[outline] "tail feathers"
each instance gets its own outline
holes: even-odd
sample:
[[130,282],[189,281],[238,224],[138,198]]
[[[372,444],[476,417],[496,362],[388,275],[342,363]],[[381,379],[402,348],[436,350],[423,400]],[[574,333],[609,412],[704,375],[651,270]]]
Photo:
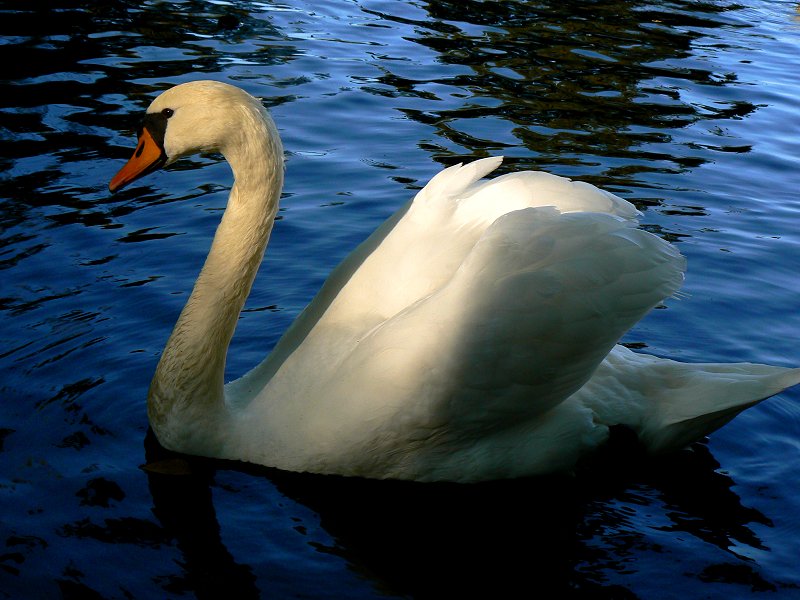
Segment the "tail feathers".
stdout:
[[658,368],[664,370],[660,385],[661,389],[654,394],[657,400],[644,420],[639,435],[640,439],[651,452],[659,453],[678,449],[709,434],[727,423],[743,410],[800,382],[800,368],[792,369],[747,363],[723,364],[688,364],[665,361]]

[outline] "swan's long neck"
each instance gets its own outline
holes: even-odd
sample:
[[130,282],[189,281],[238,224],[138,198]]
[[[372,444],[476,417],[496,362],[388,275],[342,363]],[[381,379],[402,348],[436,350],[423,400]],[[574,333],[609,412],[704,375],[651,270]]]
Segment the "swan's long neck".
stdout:
[[252,114],[244,127],[236,127],[232,137],[221,150],[233,170],[235,181],[224,214],[201,272],[163,352],[150,388],[147,405],[150,421],[164,446],[190,448],[194,437],[201,435],[205,438],[196,440],[208,451],[210,432],[218,431],[223,434],[227,411],[224,398],[224,374],[227,351],[240,314],[262,259],[278,208],[278,202],[283,180],[283,160],[280,140],[271,120],[259,110]]

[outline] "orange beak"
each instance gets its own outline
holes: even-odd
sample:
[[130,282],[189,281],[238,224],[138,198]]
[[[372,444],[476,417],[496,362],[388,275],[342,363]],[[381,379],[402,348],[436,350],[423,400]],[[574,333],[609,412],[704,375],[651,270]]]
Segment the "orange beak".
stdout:
[[163,166],[166,161],[166,155],[163,149],[155,140],[147,128],[143,127],[140,134],[136,151],[126,164],[112,179],[109,184],[109,190],[113,193],[135,180]]

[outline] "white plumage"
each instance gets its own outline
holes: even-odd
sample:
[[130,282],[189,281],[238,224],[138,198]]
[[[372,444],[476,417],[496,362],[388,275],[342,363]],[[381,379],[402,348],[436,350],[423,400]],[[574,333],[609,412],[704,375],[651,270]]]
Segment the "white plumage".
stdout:
[[[635,353],[615,344],[626,331],[681,284],[684,260],[672,245],[636,227],[637,211],[629,202],[587,184],[537,172],[510,173],[489,181],[480,180],[502,163],[497,157],[445,169],[341,263],[263,363],[223,389],[224,358],[237,318],[249,290],[270,232],[282,182],[282,151],[275,127],[259,103],[240,89],[216,82],[193,82],[168,90],[153,102],[147,113],[168,115],[162,146],[167,162],[199,149],[222,151],[234,169],[235,187],[203,270],[164,352],[148,396],[151,424],[162,444],[176,451],[248,461],[289,470],[383,478],[467,481],[526,476],[570,469],[580,457],[606,441],[609,425],[629,425],[652,452],[676,449],[718,428],[741,410],[800,381],[800,370],[749,364],[689,365]],[[150,170],[134,157],[112,183],[113,190]]]

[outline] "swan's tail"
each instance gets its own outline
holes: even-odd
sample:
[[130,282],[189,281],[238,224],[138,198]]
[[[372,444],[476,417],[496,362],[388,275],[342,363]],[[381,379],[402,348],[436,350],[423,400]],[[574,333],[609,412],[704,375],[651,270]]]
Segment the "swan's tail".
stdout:
[[723,364],[695,364],[674,363],[667,365],[671,372],[664,380],[664,387],[656,394],[657,402],[651,406],[651,413],[645,421],[639,435],[640,439],[650,451],[658,453],[680,448],[709,434],[727,423],[743,410],[800,382],[800,370],[747,363]]
[[661,453],[676,450],[704,437],[727,423],[743,410],[800,382],[800,368],[787,368],[748,363],[683,363],[632,352],[618,345],[602,364],[593,378],[614,396],[613,400],[598,403],[592,407],[598,421],[607,425],[622,424],[629,426],[636,431],[640,440],[650,452]]

